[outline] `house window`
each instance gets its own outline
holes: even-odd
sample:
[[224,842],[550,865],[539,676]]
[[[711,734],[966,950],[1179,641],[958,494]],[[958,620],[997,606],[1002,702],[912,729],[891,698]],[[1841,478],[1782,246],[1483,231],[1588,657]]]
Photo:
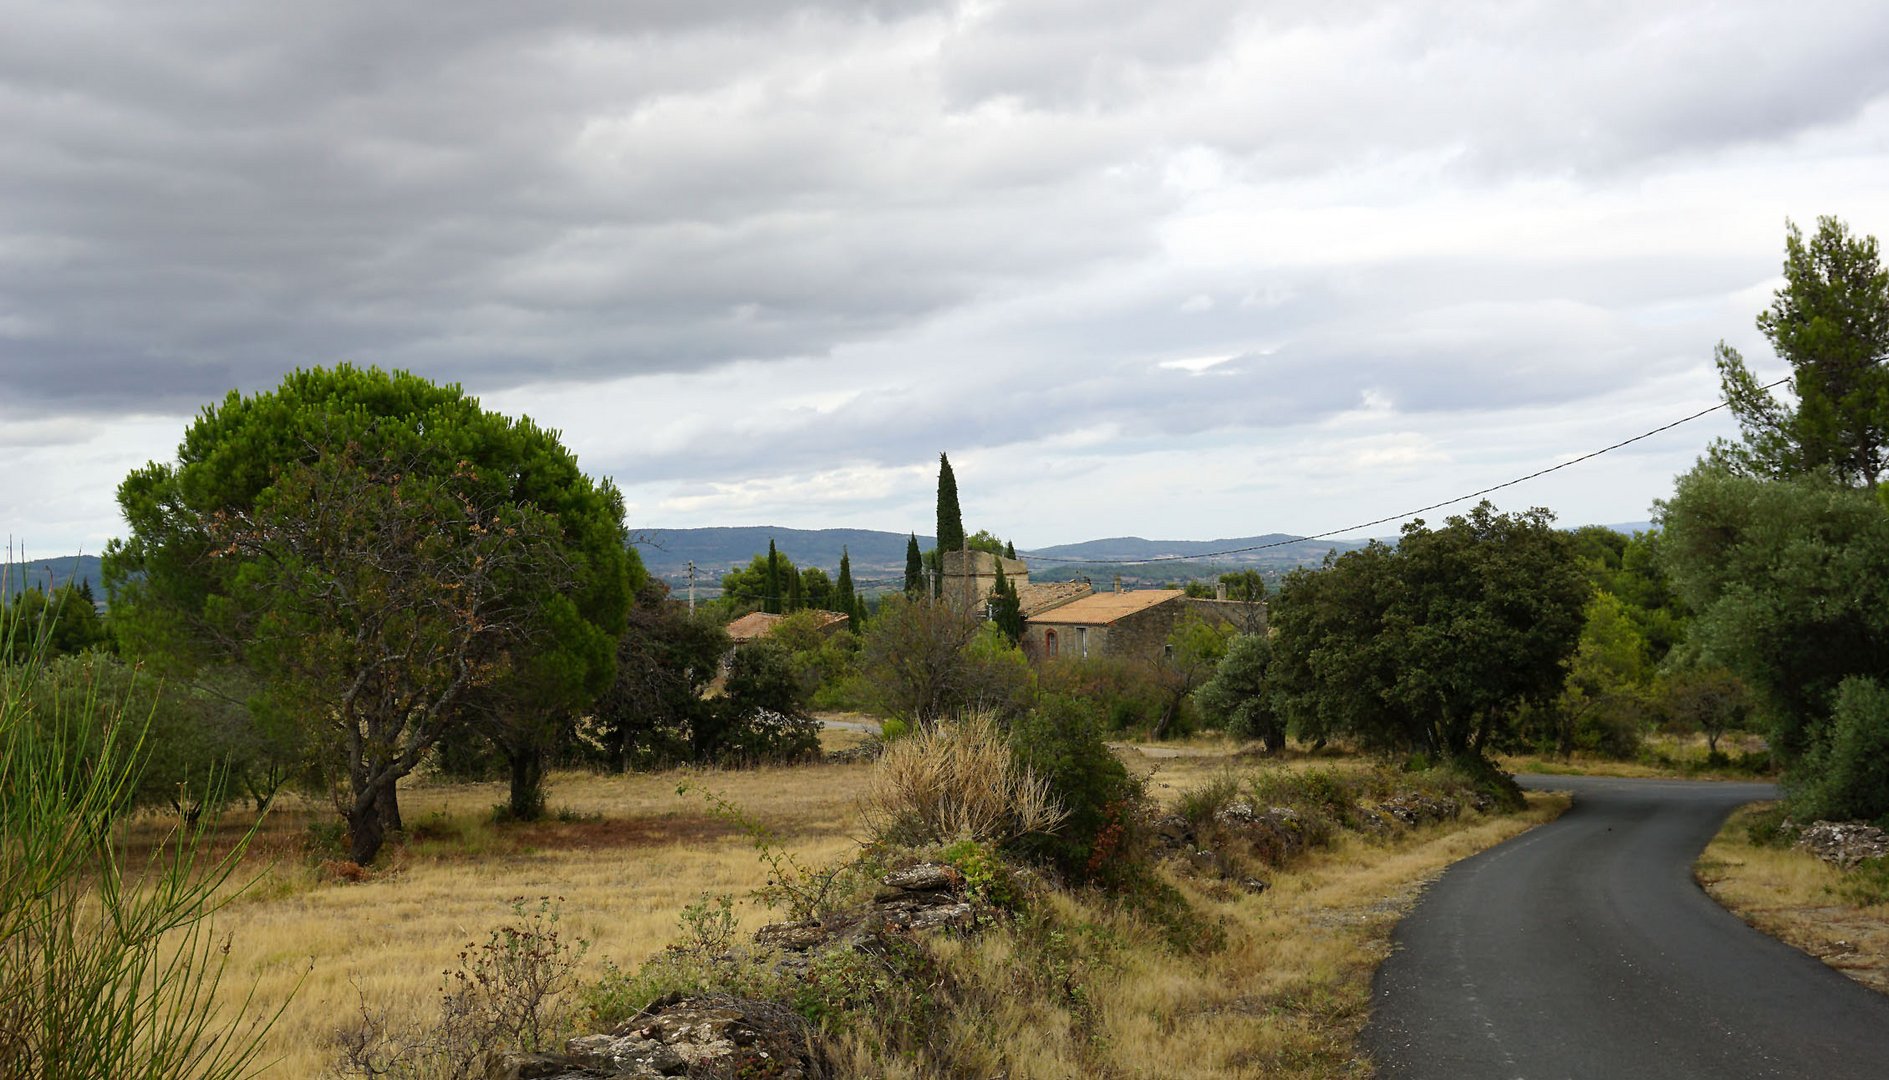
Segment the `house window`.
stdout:
[[1079,657],[1086,658],[1088,654],[1087,643],[1087,627],[1076,627],[1076,646]]
[[1058,636],[1055,630],[1046,630],[1044,640],[1045,652],[1048,657],[1056,657],[1058,654]]

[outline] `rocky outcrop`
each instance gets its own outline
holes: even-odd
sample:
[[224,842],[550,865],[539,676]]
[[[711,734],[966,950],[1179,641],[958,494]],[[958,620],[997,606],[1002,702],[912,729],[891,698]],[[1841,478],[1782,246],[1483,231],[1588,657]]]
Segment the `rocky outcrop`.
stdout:
[[814,1030],[804,1019],[781,1003],[720,996],[662,999],[611,1032],[570,1039],[562,1054],[512,1054],[502,1056],[488,1072],[488,1080],[654,1080],[665,1077],[741,1077],[756,1080],[822,1080],[830,1074]]
[[882,887],[869,903],[812,920],[771,924],[755,932],[756,945],[781,953],[775,969],[792,975],[805,971],[815,955],[838,947],[871,951],[886,934],[908,934],[939,930],[969,930],[975,926],[981,911],[969,894],[964,874],[946,863],[921,863],[891,871],[881,879]]
[[1375,809],[1408,826],[1413,827],[1455,819],[1461,815],[1462,806],[1457,800],[1444,796],[1428,795],[1416,792],[1404,792],[1380,803]]
[[1811,853],[1821,860],[1848,870],[1863,860],[1889,857],[1889,832],[1861,821],[1842,822],[1818,821],[1800,828],[1795,846]]
[[875,738],[854,746],[827,752],[824,759],[830,764],[871,764],[883,756],[886,745],[884,741]]
[[[508,1054],[498,1059],[488,1074],[490,1080],[648,1080],[659,1077],[740,1077],[746,1080],[819,1080],[829,1075],[815,1030],[793,1010],[778,1002],[719,996],[671,997],[657,1002],[611,1032],[572,1038],[562,1053]],[[946,863],[919,863],[886,873],[877,894],[867,903],[813,920],[772,924],[755,932],[756,948],[773,956],[776,975],[802,978],[822,953],[844,949],[879,953],[893,937],[945,930],[968,931],[988,912],[973,898],[963,873]]]

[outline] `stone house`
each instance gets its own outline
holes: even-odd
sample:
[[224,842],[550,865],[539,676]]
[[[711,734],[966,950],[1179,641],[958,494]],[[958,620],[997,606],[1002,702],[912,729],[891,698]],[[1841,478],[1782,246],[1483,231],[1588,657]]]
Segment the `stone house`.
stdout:
[[1155,661],[1166,655],[1168,635],[1188,615],[1232,625],[1240,633],[1264,632],[1264,604],[1188,598],[1182,589],[1152,589],[1094,593],[1027,616],[1020,644],[1028,657],[1038,662],[1064,657],[1112,657]]

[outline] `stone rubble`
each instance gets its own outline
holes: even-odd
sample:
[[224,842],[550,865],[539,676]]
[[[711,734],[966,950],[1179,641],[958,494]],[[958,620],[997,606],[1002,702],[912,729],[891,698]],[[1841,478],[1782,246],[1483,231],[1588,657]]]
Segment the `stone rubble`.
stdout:
[[[673,996],[660,1001],[611,1032],[572,1038],[561,1054],[503,1054],[492,1064],[487,1080],[652,1080],[659,1077],[736,1075],[774,1080],[820,1080],[828,1075],[813,1029],[798,1015],[781,1003],[720,996],[685,998]],[[803,976],[820,954],[837,949],[873,950],[888,936],[975,928],[980,913],[961,872],[946,863],[921,863],[891,871],[881,879],[882,888],[869,903],[813,921],[770,924],[754,933],[755,946],[778,955],[774,970],[791,977]]]
[[1794,846],[1809,852],[1819,859],[1847,870],[1864,860],[1889,857],[1889,832],[1862,821],[1837,822],[1817,821],[1801,828]]

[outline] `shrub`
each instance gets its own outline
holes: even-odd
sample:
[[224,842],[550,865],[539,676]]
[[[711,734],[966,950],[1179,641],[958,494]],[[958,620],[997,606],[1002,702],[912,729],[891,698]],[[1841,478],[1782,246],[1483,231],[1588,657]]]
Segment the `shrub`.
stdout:
[[967,840],[1006,843],[1028,834],[1046,834],[1056,829],[1068,814],[1052,794],[1050,785],[1013,752],[991,715],[975,712],[955,722],[940,722],[889,744],[859,805],[867,829],[878,841],[909,845]]
[[484,943],[469,943],[459,954],[457,968],[443,973],[438,1014],[432,1027],[421,1030],[396,1029],[362,997],[357,1020],[337,1033],[338,1071],[344,1076],[411,1078],[415,1080],[480,1080],[487,1075],[488,1056],[498,1050],[540,1051],[568,1032],[575,1011],[576,969],[589,943],[568,941],[559,930],[558,900],[542,896],[534,907],[521,898],[512,901],[513,920],[492,930]]
[[699,710],[693,729],[694,757],[699,760],[725,765],[747,765],[803,759],[817,753],[819,724],[805,711],[809,688],[795,668],[787,648],[767,638],[738,647],[732,658],[723,697]]
[[1085,657],[1065,656],[1044,664],[1039,677],[1039,689],[1044,695],[1055,694],[1082,700],[1102,719],[1110,731],[1151,730],[1158,724],[1167,705],[1168,692],[1159,672],[1152,664],[1116,657]]
[[1868,678],[1852,677],[1839,684],[1828,729],[1812,748],[1803,765],[1792,773],[1790,807],[1799,820],[1889,819],[1889,689]]
[[1146,799],[1143,783],[1131,774],[1107,746],[1092,707],[1076,698],[1050,694],[1011,727],[1010,744],[1013,756],[1034,774],[1046,780],[1051,794],[1068,813],[1062,828],[1053,834],[1038,832],[1019,837],[1014,845],[1025,854],[1046,861],[1069,875],[1106,884],[1137,857],[1134,831]]

